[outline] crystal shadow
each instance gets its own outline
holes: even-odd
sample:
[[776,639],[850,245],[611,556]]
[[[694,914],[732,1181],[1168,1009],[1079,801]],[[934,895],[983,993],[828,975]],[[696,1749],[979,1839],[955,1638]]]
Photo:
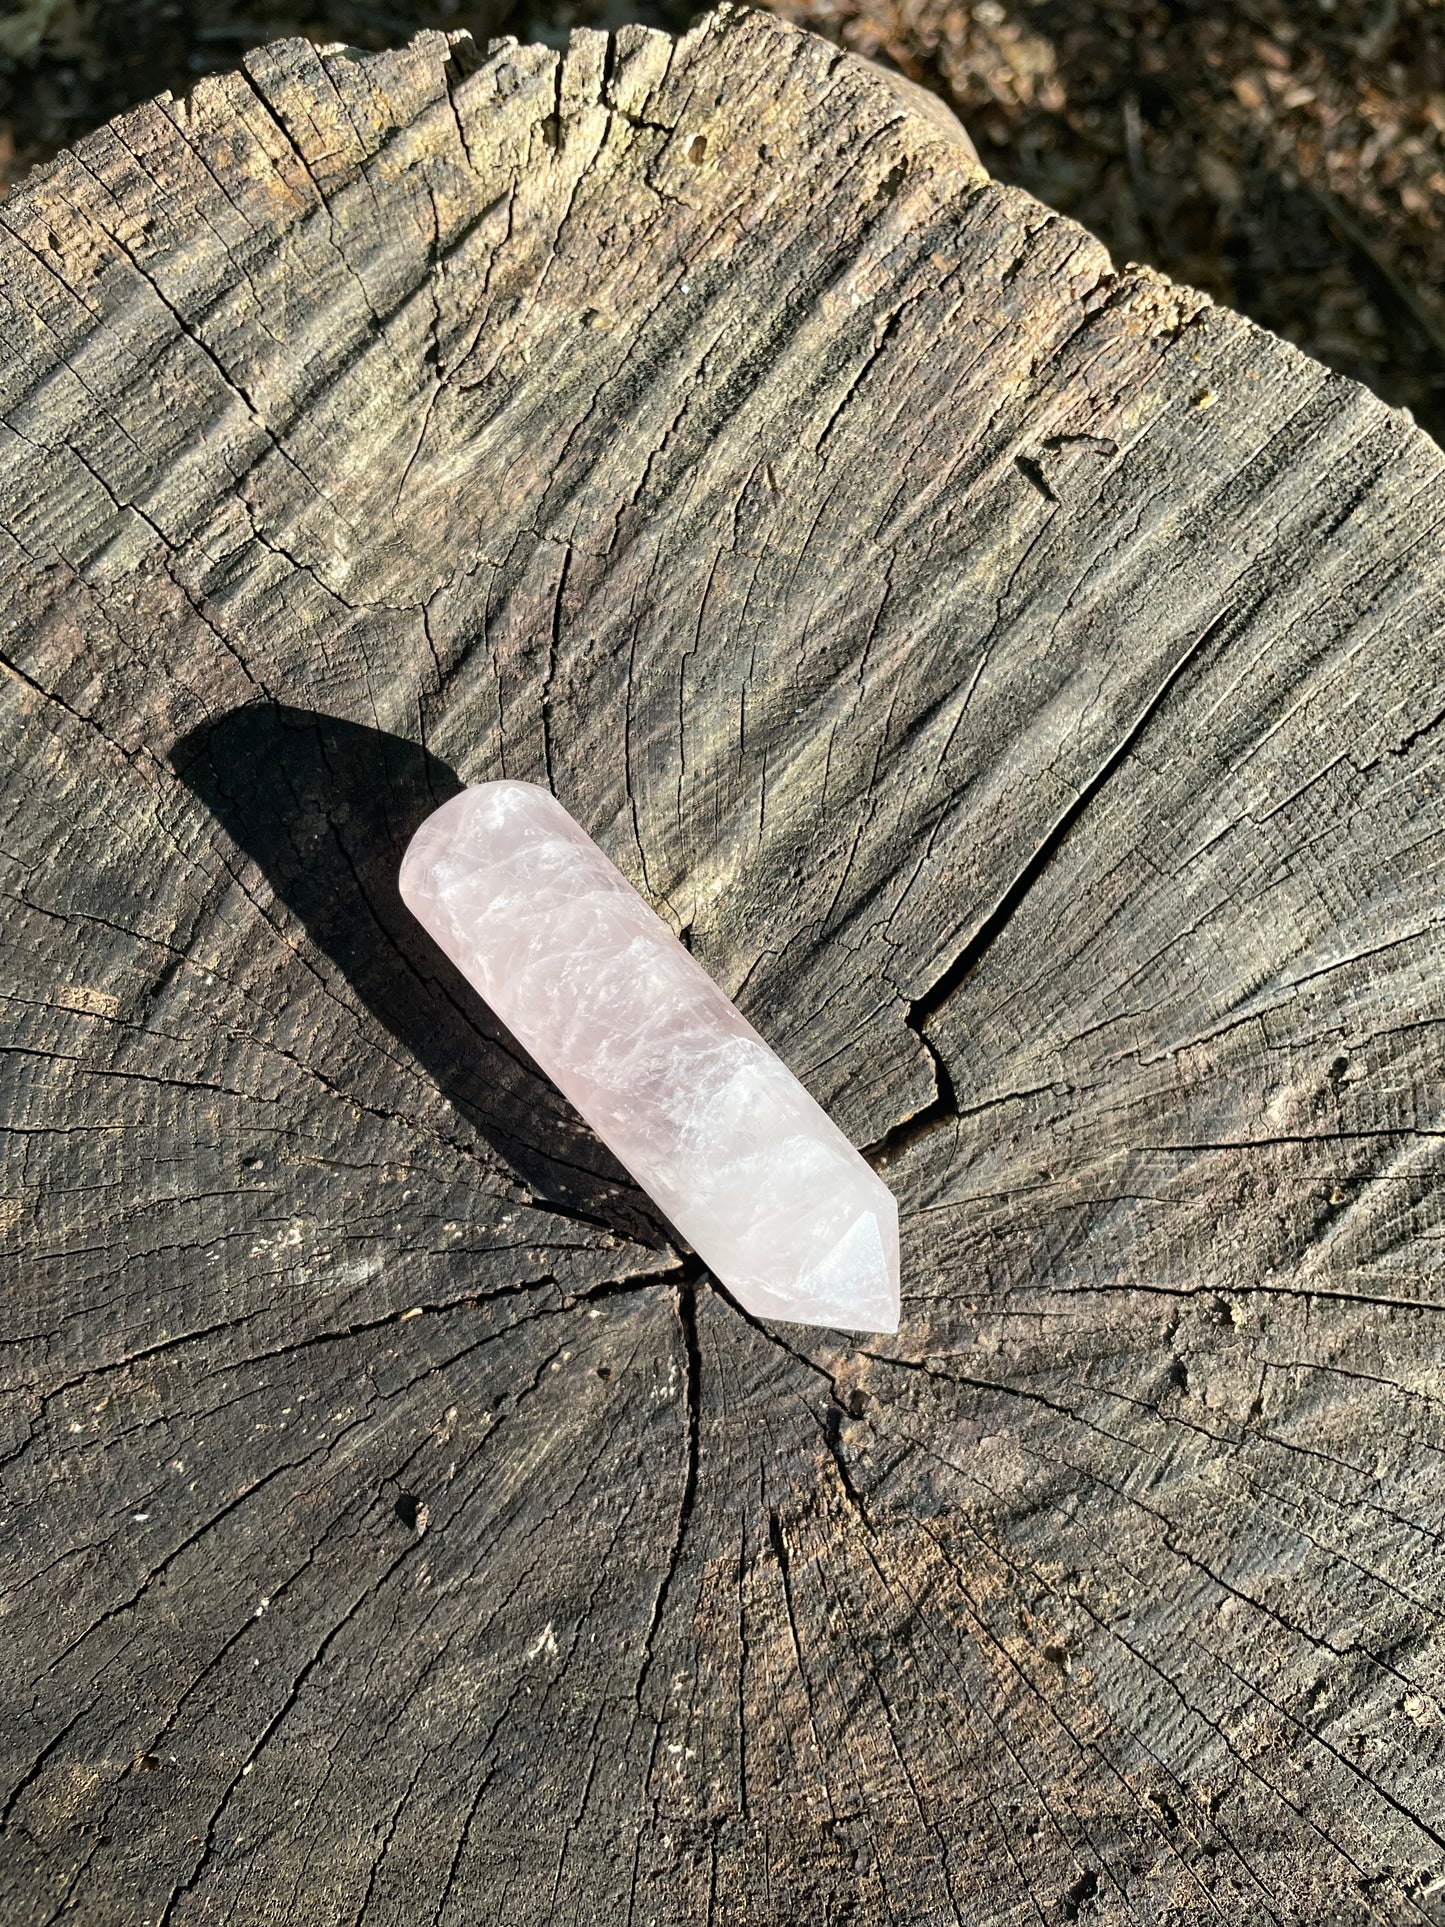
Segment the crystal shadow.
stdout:
[[476,1130],[538,1201],[660,1250],[670,1242],[661,1216],[406,909],[396,887],[404,848],[422,819],[464,787],[449,767],[406,738],[316,712],[266,703],[243,706],[191,732],[173,745],[170,760],[177,774],[264,873],[275,893],[385,1030],[424,1067],[459,1115]]

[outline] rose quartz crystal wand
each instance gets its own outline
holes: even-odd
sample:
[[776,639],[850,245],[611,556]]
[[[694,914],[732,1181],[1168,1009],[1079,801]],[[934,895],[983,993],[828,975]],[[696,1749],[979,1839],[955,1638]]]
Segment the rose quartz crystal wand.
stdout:
[[899,1314],[898,1217],[894,1197],[810,1096],[608,859],[548,791],[520,782],[492,782],[465,790],[424,821],[409,845],[400,874],[400,895],[414,915],[745,1309],[763,1317],[863,1331],[896,1332]]

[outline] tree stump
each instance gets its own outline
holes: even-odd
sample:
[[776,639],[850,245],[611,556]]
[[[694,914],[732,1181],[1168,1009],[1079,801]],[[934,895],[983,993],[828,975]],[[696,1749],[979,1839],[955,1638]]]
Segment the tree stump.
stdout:
[[[1200,296],[1110,261],[1080,229],[981,174],[962,145],[852,58],[760,14],[724,11],[687,35],[576,33],[567,52],[431,36],[377,57],[286,42],[91,136],[4,206],[5,1116],[3,1908],[6,1923],[1004,1923],[1415,1923],[1445,1919],[1440,1025],[1445,682],[1440,453],[1402,415]],[[903,1205],[904,1323],[892,1341],[754,1323],[725,1299],[400,910],[394,872],[409,831],[458,784],[506,774],[550,784],[887,1176]]]

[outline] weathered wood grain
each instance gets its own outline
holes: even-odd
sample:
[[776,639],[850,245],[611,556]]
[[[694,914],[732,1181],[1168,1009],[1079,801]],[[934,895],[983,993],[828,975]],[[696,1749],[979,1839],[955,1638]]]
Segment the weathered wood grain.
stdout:
[[[854,61],[759,14],[725,12],[677,44],[639,30],[482,54],[434,35],[381,57],[287,43],[92,136],[0,210],[5,1241],[0,1909],[7,1923],[1051,1923],[1417,1923],[1445,1919],[1441,1078],[1445,666],[1441,454],[1398,415],[1245,322],[1136,269],[1010,189]],[[754,1325],[723,1299],[403,918],[391,878],[410,827],[457,783],[505,773],[550,782],[894,1183],[904,1207],[905,1314],[896,1342]]]

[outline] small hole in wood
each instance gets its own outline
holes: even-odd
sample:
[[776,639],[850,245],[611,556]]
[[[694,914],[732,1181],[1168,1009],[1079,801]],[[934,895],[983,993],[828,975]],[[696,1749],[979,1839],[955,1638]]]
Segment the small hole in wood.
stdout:
[[1062,1910],[1063,1918],[1068,1921],[1076,1920],[1083,1905],[1098,1893],[1098,1874],[1092,1869],[1086,1869],[1078,1876],[1065,1893]]
[[394,1509],[397,1518],[407,1529],[420,1534],[425,1531],[429,1516],[428,1507],[414,1495],[403,1492],[396,1500]]
[[1154,1790],[1147,1795],[1149,1800],[1159,1813],[1165,1825],[1171,1827],[1177,1824],[1178,1816],[1172,1804],[1162,1791]]
[[707,139],[705,135],[699,134],[693,137],[686,150],[687,158],[692,165],[700,165],[706,156],[707,148]]

